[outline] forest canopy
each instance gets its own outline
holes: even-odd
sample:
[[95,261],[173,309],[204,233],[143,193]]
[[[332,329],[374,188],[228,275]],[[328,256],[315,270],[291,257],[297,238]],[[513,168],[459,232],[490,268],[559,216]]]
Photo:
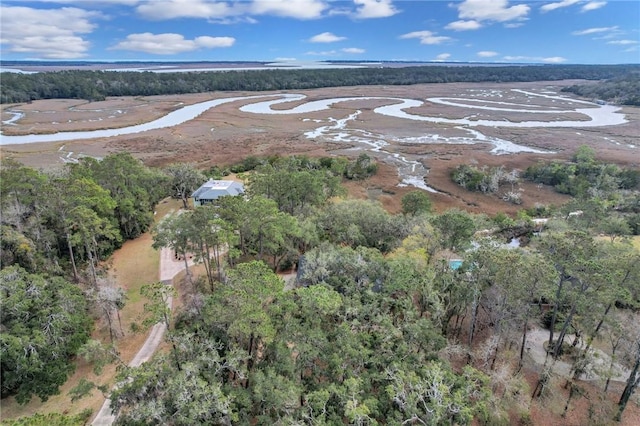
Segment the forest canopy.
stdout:
[[601,82],[588,84],[573,85],[562,89],[563,92],[570,92],[582,97],[597,99],[612,102],[616,104],[627,105],[640,106],[640,71],[633,72]]
[[636,65],[579,65],[471,66],[463,65],[453,66],[437,65],[384,68],[275,70],[261,70],[214,72],[188,72],[170,73],[95,71],[72,70],[31,74],[3,73],[0,89],[0,103],[17,103],[43,99],[76,98],[90,100],[102,100],[110,96],[141,96],[228,91],[296,90],[329,87],[372,85],[408,85],[430,83],[476,82],[507,82],[552,81],[572,79],[599,80],[619,78],[633,72],[637,73],[640,67]]

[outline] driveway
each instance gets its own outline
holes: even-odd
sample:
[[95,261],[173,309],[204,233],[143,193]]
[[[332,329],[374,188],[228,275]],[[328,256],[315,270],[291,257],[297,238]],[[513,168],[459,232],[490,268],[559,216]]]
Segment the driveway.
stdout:
[[[129,364],[130,367],[137,367],[151,358],[162,341],[166,330],[166,324],[163,322],[159,322],[152,327],[148,336],[143,345]],[[161,282],[166,285],[172,285],[172,279],[180,272],[185,269],[185,264],[184,260],[179,260],[175,258],[173,250],[166,248],[162,248],[160,254],[160,272],[159,274]],[[111,400],[107,398],[91,424],[94,426],[109,426],[113,424],[116,418],[111,412]],[[167,307],[171,310],[172,302],[172,298],[167,299]],[[192,265],[193,261],[189,259],[188,264]]]

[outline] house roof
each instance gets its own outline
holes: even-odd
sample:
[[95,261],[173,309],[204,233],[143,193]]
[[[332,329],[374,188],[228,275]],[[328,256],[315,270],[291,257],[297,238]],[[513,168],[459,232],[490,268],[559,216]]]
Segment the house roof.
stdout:
[[199,188],[191,194],[191,197],[199,199],[216,199],[222,196],[235,196],[244,193],[244,186],[239,182],[227,180],[217,180],[211,179],[206,182]]

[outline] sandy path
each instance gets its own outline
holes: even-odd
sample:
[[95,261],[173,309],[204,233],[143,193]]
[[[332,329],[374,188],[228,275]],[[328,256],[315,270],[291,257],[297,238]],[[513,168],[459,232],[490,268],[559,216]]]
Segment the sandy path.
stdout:
[[[153,326],[145,342],[131,362],[129,364],[130,367],[137,367],[151,358],[162,341],[167,325],[163,322],[159,322]],[[159,274],[161,282],[166,285],[171,285],[173,277],[186,268],[184,261],[179,261],[175,259],[173,250],[166,248],[162,248],[160,254],[160,269]],[[111,400],[107,398],[91,424],[95,426],[110,426],[115,422],[116,418],[111,411]],[[171,310],[172,302],[172,296],[167,299],[167,307]],[[189,265],[193,264],[193,260],[188,260]]]
[[[527,333],[526,350],[528,355],[539,365],[544,365],[547,354],[544,345],[549,340],[549,331],[538,328],[534,328]],[[611,359],[609,355],[592,347],[590,350],[592,361],[586,371],[580,378],[582,380],[594,380],[605,379],[605,370],[609,368]],[[571,364],[561,360],[556,360],[553,364],[553,373],[563,377],[568,377],[571,373]],[[613,381],[625,382],[631,372],[615,362],[611,379]],[[566,338],[566,342],[573,342],[574,336],[569,334]]]

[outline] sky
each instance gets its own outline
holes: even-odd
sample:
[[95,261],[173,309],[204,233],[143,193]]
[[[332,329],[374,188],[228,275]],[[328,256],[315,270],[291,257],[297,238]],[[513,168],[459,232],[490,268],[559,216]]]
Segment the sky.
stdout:
[[568,0],[546,1],[475,0],[453,1],[411,0],[53,0],[0,0],[0,59],[7,60],[161,61],[367,61],[417,61],[574,64],[617,64],[640,63],[640,0]]

